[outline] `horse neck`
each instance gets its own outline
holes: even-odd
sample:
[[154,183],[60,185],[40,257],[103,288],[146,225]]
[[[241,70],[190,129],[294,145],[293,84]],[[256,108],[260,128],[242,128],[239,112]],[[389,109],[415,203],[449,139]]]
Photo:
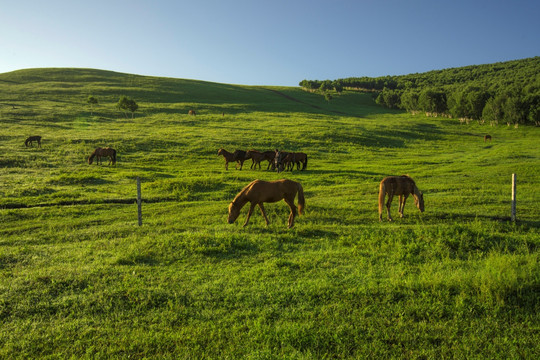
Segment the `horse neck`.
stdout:
[[246,189],[245,189],[241,192],[234,198],[233,203],[241,209],[249,200],[247,198],[246,193],[245,195]]
[[415,184],[414,183],[412,187],[413,191],[412,193],[415,199],[419,199],[419,198],[421,195],[421,193]]
[[233,155],[233,154],[229,152],[224,149],[222,149],[222,155],[228,159],[232,159]]

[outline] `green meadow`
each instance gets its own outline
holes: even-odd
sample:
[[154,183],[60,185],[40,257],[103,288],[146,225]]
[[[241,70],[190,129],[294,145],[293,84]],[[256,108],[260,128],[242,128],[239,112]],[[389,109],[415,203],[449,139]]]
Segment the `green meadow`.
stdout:
[[[38,358],[281,359],[376,358],[440,359],[537,358],[540,354],[540,208],[538,190],[540,183],[540,128],[528,126],[512,127],[461,123],[455,119],[427,117],[376,106],[371,94],[346,91],[327,102],[323,96],[292,87],[256,87],[133,75],[86,69],[32,69],[0,74],[0,358]],[[305,215],[297,218],[294,228],[287,229],[288,206],[283,202],[265,205],[271,225],[267,226],[257,208],[247,227],[242,227],[248,209],[247,205],[234,225],[227,224],[227,206],[238,192],[253,179],[274,180],[284,178],[301,182],[306,196]],[[246,161],[242,170],[225,170],[223,158],[216,155],[220,147],[232,152],[236,149],[302,151],[309,155],[307,170],[280,173],[250,169],[251,160]],[[384,176],[409,174],[424,194],[425,212],[420,214],[409,197],[403,220],[397,215],[398,199],[392,203],[393,222],[378,222],[378,185]],[[96,147],[112,146],[119,153],[116,166],[89,164],[85,161]],[[133,117],[116,109],[121,95],[133,98],[139,106]],[[517,222],[510,221],[512,173],[517,175]],[[143,226],[137,226],[136,179],[141,178]],[[30,135],[42,135],[42,148],[23,146]],[[91,94],[99,101],[92,109],[86,101]],[[490,133],[494,140],[484,143],[483,135]]]

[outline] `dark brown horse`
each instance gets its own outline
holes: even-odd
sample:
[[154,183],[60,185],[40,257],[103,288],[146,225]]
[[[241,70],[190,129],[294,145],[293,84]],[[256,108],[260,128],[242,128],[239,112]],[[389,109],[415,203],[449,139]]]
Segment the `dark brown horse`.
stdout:
[[386,204],[388,220],[392,221],[390,210],[391,203],[394,195],[399,195],[399,207],[398,211],[401,217],[404,216],[403,212],[406,200],[409,195],[413,194],[416,206],[422,213],[424,210],[424,204],[423,195],[417,187],[413,179],[406,175],[400,176],[390,176],[383,179],[380,184],[379,201],[379,221],[382,221],[382,214],[384,206],[385,195],[388,194],[388,200]]
[[269,223],[263,204],[264,202],[271,203],[276,202],[282,199],[287,203],[291,211],[288,220],[288,228],[294,227],[294,220],[297,214],[297,208],[293,202],[298,192],[298,212],[302,215],[305,207],[305,201],[303,189],[300,183],[285,179],[274,181],[269,182],[260,180],[255,180],[242,189],[230,204],[229,207],[228,223],[231,224],[235,222],[239,215],[242,208],[247,202],[251,203],[246,220],[243,226],[247,225],[254,209],[258,204],[267,226]]
[[[306,154],[301,152],[296,153],[280,151],[276,149],[275,152],[275,167],[278,172],[286,170],[292,171],[296,164],[297,170],[306,170],[307,166],[308,159]],[[302,165],[302,168],[299,167]]]
[[246,153],[246,159],[252,159],[252,163],[251,168],[252,169],[258,165],[260,170],[261,168],[260,162],[265,160],[268,161],[267,171],[269,169],[274,159],[275,153],[274,151],[269,151],[261,152],[254,150],[248,150]]
[[228,163],[231,162],[237,162],[235,168],[238,168],[238,165],[240,165],[240,171],[242,168],[243,164],[246,159],[246,152],[242,150],[237,150],[233,153],[231,153],[222,148],[220,148],[217,154],[223,156],[225,161],[225,169],[228,170]]
[[487,133],[484,137],[484,142],[488,141],[487,140],[491,141],[492,140],[492,136],[488,134]]
[[104,157],[109,157],[109,161],[108,165],[115,165],[116,163],[116,150],[112,148],[108,147],[104,148],[99,148],[99,147],[94,150],[94,151],[88,158],[88,164],[92,164],[93,162],[93,158],[95,157],[97,158],[96,163],[98,166],[101,162],[101,158]]
[[25,145],[26,147],[31,146],[33,146],[33,141],[36,141],[38,147],[41,147],[41,141],[42,137],[40,136],[29,136],[25,141]]
[[295,164],[297,168],[297,170],[305,170],[307,167],[307,163],[308,159],[306,154],[301,152],[296,153],[292,152],[291,152],[283,159],[283,163],[285,168],[290,171],[294,169]]

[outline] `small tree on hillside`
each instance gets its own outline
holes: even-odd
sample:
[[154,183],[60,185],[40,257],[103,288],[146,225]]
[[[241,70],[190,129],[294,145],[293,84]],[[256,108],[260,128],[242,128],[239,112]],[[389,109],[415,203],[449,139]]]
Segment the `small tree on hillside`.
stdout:
[[323,95],[325,96],[325,100],[329,102],[329,101],[333,99],[332,95],[329,93],[327,92]]
[[321,92],[325,92],[333,89],[333,86],[332,81],[328,80],[326,80],[322,82],[319,88],[319,89]]
[[91,110],[91,117],[93,114],[93,107],[98,104],[98,99],[91,95],[89,96],[88,97],[87,102],[90,106]]
[[132,120],[134,117],[134,113],[138,108],[138,104],[132,99],[122,95],[117,105],[120,110],[124,111],[125,114],[127,119],[127,111],[131,112],[132,116]]

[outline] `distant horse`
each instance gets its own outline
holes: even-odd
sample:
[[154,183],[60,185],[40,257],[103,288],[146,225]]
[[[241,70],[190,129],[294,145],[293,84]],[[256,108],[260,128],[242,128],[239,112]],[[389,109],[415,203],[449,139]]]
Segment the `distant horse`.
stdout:
[[[308,159],[306,154],[301,152],[297,152],[299,153],[288,153],[288,155],[284,157],[283,162],[283,163],[287,170],[292,171],[293,169],[296,164],[297,170],[305,170],[307,167],[307,163]],[[302,168],[299,167],[302,165]]]
[[220,148],[217,154],[223,156],[225,161],[225,169],[228,170],[228,163],[231,162],[237,162],[235,168],[238,168],[238,165],[240,165],[240,171],[242,168],[243,164],[246,159],[246,152],[242,150],[237,150],[233,153],[231,153],[222,148]]
[[424,210],[424,204],[423,195],[417,187],[413,179],[406,175],[400,176],[390,176],[383,179],[380,184],[379,201],[379,221],[382,221],[382,215],[386,193],[388,196],[388,200],[386,204],[388,220],[392,221],[390,210],[391,203],[394,195],[399,195],[399,207],[398,211],[401,217],[404,216],[403,212],[406,200],[409,195],[413,194],[416,206],[422,213]]
[[25,141],[25,145],[26,147],[30,146],[34,146],[32,144],[33,141],[37,141],[38,147],[41,147],[41,141],[42,137],[40,136],[29,136]]
[[268,161],[267,171],[269,169],[274,159],[275,153],[274,151],[269,151],[261,152],[254,150],[248,150],[246,153],[246,159],[252,159],[252,163],[251,168],[252,169],[258,165],[260,170],[261,168],[260,162],[266,160]]
[[192,115],[195,116],[196,114],[195,110],[190,109],[188,112],[188,115]]
[[244,226],[245,227],[248,223],[254,209],[258,205],[265,220],[267,225],[270,224],[266,214],[263,203],[267,202],[271,203],[279,201],[282,199],[287,203],[291,211],[288,220],[288,228],[294,227],[294,220],[297,214],[297,208],[293,202],[298,192],[298,212],[302,215],[305,207],[305,201],[303,189],[300,183],[285,179],[274,181],[269,182],[260,180],[255,180],[241,190],[229,205],[228,223],[231,224],[235,222],[239,215],[242,208],[247,202],[251,203]]
[[235,151],[233,154],[233,160],[238,162],[236,163],[240,165],[239,171],[240,170],[242,170],[243,164],[247,158],[246,155],[246,151],[242,150],[235,150]]
[[492,140],[492,136],[488,134],[487,133],[484,137],[484,142],[488,141],[487,140],[491,141]]
[[93,158],[96,157],[97,159],[96,163],[97,165],[101,163],[101,158],[104,157],[109,157],[109,164],[107,165],[115,165],[116,163],[116,150],[112,148],[108,147],[104,148],[99,148],[99,147],[94,150],[94,151],[88,158],[88,164],[92,164],[93,162]]

